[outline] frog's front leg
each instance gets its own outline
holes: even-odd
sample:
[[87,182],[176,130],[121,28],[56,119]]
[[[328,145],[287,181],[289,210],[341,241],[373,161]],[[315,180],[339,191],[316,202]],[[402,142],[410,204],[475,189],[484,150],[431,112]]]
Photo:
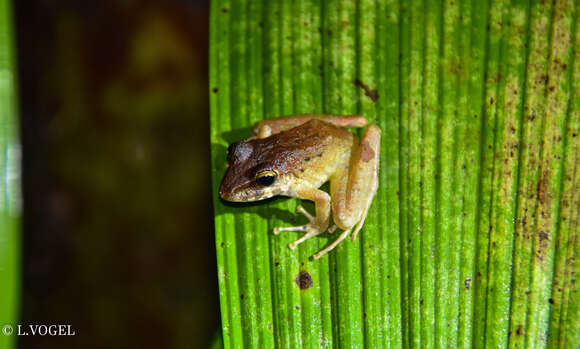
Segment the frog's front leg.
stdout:
[[354,241],[363,225],[373,198],[378,188],[378,174],[380,143],[380,129],[375,125],[369,125],[366,130],[359,146],[354,145],[350,164],[343,164],[336,172],[330,181],[330,191],[333,199],[332,208],[334,223],[340,228],[344,230],[337,239],[312,257],[317,259],[337,246],[349,234],[351,229],[355,227],[352,237]]
[[299,239],[289,244],[290,249],[294,250],[296,246],[304,241],[325,231],[329,227],[330,211],[330,196],[325,192],[321,190],[312,188],[303,189],[295,193],[295,196],[301,199],[313,201],[315,204],[315,209],[316,213],[314,217],[309,214],[302,206],[298,206],[298,211],[304,214],[308,218],[310,222],[304,225],[292,227],[280,227],[274,228],[274,234],[278,234],[282,231],[306,231],[306,233]]
[[340,127],[364,127],[367,123],[365,116],[356,115],[340,116],[336,115],[314,114],[306,114],[304,115],[294,115],[284,116],[273,119],[263,120],[256,123],[253,128],[253,132],[256,138],[264,138],[301,125],[313,119],[324,121]]

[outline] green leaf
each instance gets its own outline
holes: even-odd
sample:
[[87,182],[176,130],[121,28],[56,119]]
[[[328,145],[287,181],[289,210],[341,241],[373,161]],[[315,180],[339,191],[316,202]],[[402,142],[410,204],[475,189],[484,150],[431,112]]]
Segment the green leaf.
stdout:
[[0,0],[0,296],[0,348],[12,348],[15,343],[15,332],[10,335],[10,325],[15,330],[19,304],[19,250],[21,206],[20,173],[20,146],[18,138],[18,119],[16,89],[16,73],[12,21],[12,12],[10,0]]
[[[578,224],[580,209],[580,37],[578,23],[579,3],[573,0],[551,2],[513,0],[477,1],[435,0],[281,1],[213,0],[211,9],[210,68],[212,157],[216,242],[224,346],[228,348],[251,347],[436,348],[575,347],[580,341],[580,240]],[[225,170],[227,144],[251,136],[250,127],[257,121],[282,115],[309,113],[362,114],[382,129],[379,188],[358,241],[345,241],[319,261],[308,258],[335,238],[327,235],[310,239],[293,252],[286,247],[299,233],[271,234],[274,227],[302,223],[304,218],[294,212],[300,200],[280,198],[252,204],[232,204],[221,200],[216,192]],[[296,280],[307,272],[314,286],[302,290]]]

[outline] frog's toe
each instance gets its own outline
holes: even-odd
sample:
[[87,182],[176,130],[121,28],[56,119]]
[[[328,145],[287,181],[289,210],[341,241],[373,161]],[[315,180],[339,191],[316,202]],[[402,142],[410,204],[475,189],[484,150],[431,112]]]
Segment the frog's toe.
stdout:
[[338,227],[335,225],[334,225],[327,230],[327,231],[329,234],[333,234],[336,230]]
[[[299,226],[287,227],[278,227],[274,228],[274,234],[277,235],[281,232],[286,231],[308,231],[307,235],[312,236],[316,235],[320,233],[320,229],[312,223],[316,220],[303,206],[299,205],[296,209],[296,211],[303,214],[309,221],[309,223],[304,225]],[[290,248],[293,249],[301,242],[305,240],[299,239],[294,243],[290,244]]]
[[347,229],[340,234],[338,238],[329,245],[314,255],[313,254],[313,259],[317,260],[318,259],[325,254],[332,250],[341,242],[346,238],[350,231],[350,229]]
[[312,237],[317,235],[320,234],[320,230],[311,225],[307,225],[306,231],[308,231],[304,235],[297,240],[293,242],[288,245],[291,250],[293,250],[301,243]]
[[313,222],[315,218],[307,211],[306,210],[303,206],[299,205],[296,209],[299,213],[301,213],[305,216],[306,216],[310,223],[312,223]]
[[307,231],[309,226],[309,224],[306,225],[289,227],[278,227],[274,228],[273,233],[276,235],[283,231]]

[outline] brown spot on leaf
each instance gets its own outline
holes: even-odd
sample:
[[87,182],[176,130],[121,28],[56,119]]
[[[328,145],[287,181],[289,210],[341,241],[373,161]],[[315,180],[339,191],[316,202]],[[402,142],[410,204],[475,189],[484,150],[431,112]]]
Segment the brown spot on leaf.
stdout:
[[521,324],[519,324],[516,330],[516,334],[517,336],[521,336],[523,333],[523,325]]
[[304,271],[303,271],[299,273],[299,274],[295,279],[296,284],[298,285],[301,290],[304,290],[312,287],[313,286],[313,282],[312,277],[308,272]]
[[544,204],[547,198],[548,192],[548,181],[549,173],[545,170],[542,174],[540,179],[538,183],[538,199],[541,204]]
[[364,91],[366,96],[370,98],[375,103],[378,99],[378,93],[376,89],[371,89],[368,85],[364,84],[361,80],[355,78],[354,83],[355,85],[361,87]]
[[215,93],[217,93],[219,89],[217,88],[219,87],[214,87],[213,89],[212,87],[212,92]]

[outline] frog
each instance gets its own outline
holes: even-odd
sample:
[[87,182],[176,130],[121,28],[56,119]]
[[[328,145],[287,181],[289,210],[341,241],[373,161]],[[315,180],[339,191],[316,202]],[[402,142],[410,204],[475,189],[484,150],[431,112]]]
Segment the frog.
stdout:
[[[248,139],[232,143],[227,150],[226,171],[219,188],[219,195],[223,200],[235,202],[253,202],[277,196],[286,196],[314,202],[314,216],[301,205],[297,205],[297,211],[305,216],[309,223],[297,226],[273,228],[274,235],[284,231],[297,231],[305,233],[287,246],[293,251],[300,243],[325,232],[333,233],[338,229],[343,230],[335,240],[311,257],[316,260],[332,250],[344,240],[352,230],[353,242],[361,229],[378,188],[378,181],[381,130],[376,124],[368,124],[366,117],[359,115],[346,115],[307,114],[284,116],[257,122],[252,128],[253,136]],[[346,129],[366,127],[361,139]],[[329,193],[319,188],[329,181]],[[333,223],[330,227],[331,212]]]

